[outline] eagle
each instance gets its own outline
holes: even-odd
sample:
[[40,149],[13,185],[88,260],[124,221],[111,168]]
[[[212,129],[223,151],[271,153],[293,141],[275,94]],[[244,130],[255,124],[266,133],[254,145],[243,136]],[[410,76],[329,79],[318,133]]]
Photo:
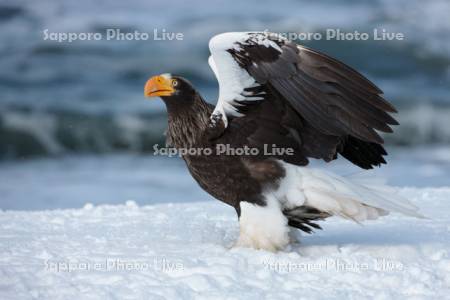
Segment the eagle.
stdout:
[[210,55],[208,62],[218,81],[219,94],[216,106],[207,102],[186,78],[166,73],[151,77],[145,84],[144,91],[145,97],[161,97],[168,112],[167,145],[179,151],[191,175],[206,192],[235,209],[239,220],[239,236],[234,246],[276,251],[284,249],[291,241],[293,231],[298,229],[308,233],[322,228],[316,223],[333,215],[359,222],[376,219],[391,212],[399,212],[410,216],[421,217],[415,206],[395,193],[393,188],[360,177],[340,176],[323,169],[308,167],[310,158],[331,162],[341,156],[361,169],[369,169],[387,163],[383,157],[387,155],[379,132],[392,133],[391,126],[399,123],[390,115],[397,112],[393,105],[383,98],[383,92],[365,77],[347,65],[323,53],[298,44],[285,38],[280,34],[265,32],[229,32],[216,35],[209,42]]

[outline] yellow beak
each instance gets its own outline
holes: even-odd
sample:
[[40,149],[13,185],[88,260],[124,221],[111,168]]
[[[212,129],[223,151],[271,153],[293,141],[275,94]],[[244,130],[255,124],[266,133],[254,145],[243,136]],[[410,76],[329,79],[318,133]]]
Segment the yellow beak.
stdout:
[[175,91],[173,87],[172,86],[171,80],[163,76],[154,76],[147,81],[145,85],[144,91],[144,95],[147,97],[153,97],[168,96],[172,95]]

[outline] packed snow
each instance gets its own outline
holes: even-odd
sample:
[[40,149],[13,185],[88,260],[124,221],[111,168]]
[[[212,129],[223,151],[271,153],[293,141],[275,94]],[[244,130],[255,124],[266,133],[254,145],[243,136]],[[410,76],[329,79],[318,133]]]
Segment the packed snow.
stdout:
[[163,204],[140,206],[133,201],[118,205],[99,205],[87,204],[80,209],[33,211],[0,211],[0,299],[293,299],[405,299],[447,299],[450,292],[450,214],[450,188],[402,188],[400,194],[412,201],[428,219],[417,219],[395,214],[361,225],[334,217],[321,223],[324,230],[300,237],[300,244],[293,244],[282,252],[274,253],[258,250],[232,247],[238,235],[238,224],[234,210],[217,201]]
[[[400,194],[413,202],[428,219],[418,219],[395,214],[360,225],[333,217],[321,223],[324,230],[300,237],[301,244],[294,244],[279,253],[232,247],[238,236],[238,223],[234,210],[209,196],[197,186],[180,159],[135,155],[73,156],[0,163],[0,273],[0,299],[234,299],[324,299],[401,299],[406,297],[414,299],[446,299],[450,293],[450,214],[450,152],[447,146],[404,150],[390,149],[389,164],[375,171],[372,175],[387,179],[388,184],[401,187]],[[343,176],[362,172],[341,159],[323,167]],[[312,166],[321,167],[320,162],[313,162]]]

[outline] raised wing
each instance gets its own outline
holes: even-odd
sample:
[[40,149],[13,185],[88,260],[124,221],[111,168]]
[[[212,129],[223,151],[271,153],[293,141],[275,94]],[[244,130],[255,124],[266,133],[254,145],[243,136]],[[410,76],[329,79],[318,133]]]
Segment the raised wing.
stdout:
[[217,115],[221,115],[226,126],[228,122],[228,117],[239,117],[244,115],[238,109],[245,105],[246,101],[259,101],[264,99],[263,92],[256,90],[260,85],[246,70],[239,65],[235,58],[231,55],[230,50],[235,49],[241,44],[245,44],[249,37],[249,33],[240,32],[234,33],[226,33],[215,36],[210,40],[209,45],[211,55],[208,61],[211,68],[215,74],[219,84],[219,96],[217,104],[213,114]]
[[[225,33],[213,37],[210,42],[211,57],[210,62],[219,82],[219,99],[213,114],[221,115],[226,125],[229,119],[244,117],[262,102],[274,97],[281,99],[300,116],[301,124],[291,124],[287,126],[298,131],[303,147],[317,150],[321,145],[307,145],[315,139],[309,139],[303,135],[322,136],[329,139],[338,138],[338,140],[327,144],[335,149],[327,149],[326,153],[340,153],[348,159],[362,167],[367,168],[384,162],[382,155],[386,154],[381,145],[384,141],[376,131],[392,132],[390,126],[399,124],[388,114],[397,110],[383,98],[381,90],[359,73],[346,65],[324,54],[291,42],[275,34],[263,32],[249,32],[247,33]],[[304,155],[315,157],[313,152]]]

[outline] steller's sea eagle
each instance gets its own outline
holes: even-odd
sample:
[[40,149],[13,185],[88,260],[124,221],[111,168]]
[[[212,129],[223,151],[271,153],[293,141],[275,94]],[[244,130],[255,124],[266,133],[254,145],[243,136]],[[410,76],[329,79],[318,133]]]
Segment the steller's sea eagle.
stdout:
[[358,72],[341,62],[315,50],[299,45],[276,34],[264,32],[233,32],[216,35],[209,42],[210,53],[209,63],[219,83],[219,96],[216,107],[207,103],[193,86],[184,78],[168,74],[151,77],[145,85],[145,97],[162,97],[168,112],[167,144],[179,150],[192,176],[204,190],[216,198],[234,207],[239,218],[240,232],[236,245],[274,251],[284,248],[289,242],[289,230],[294,227],[309,233],[315,228],[321,228],[314,222],[332,216],[339,216],[358,222],[383,216],[391,211],[419,217],[416,207],[394,193],[391,188],[350,177],[342,177],[320,169],[308,168],[308,157],[330,162],[340,155],[361,168],[368,169],[386,163],[383,156],[387,154],[382,145],[384,141],[377,132],[392,132],[390,125],[399,125],[389,113],[395,113],[396,109],[382,97],[382,91]]

